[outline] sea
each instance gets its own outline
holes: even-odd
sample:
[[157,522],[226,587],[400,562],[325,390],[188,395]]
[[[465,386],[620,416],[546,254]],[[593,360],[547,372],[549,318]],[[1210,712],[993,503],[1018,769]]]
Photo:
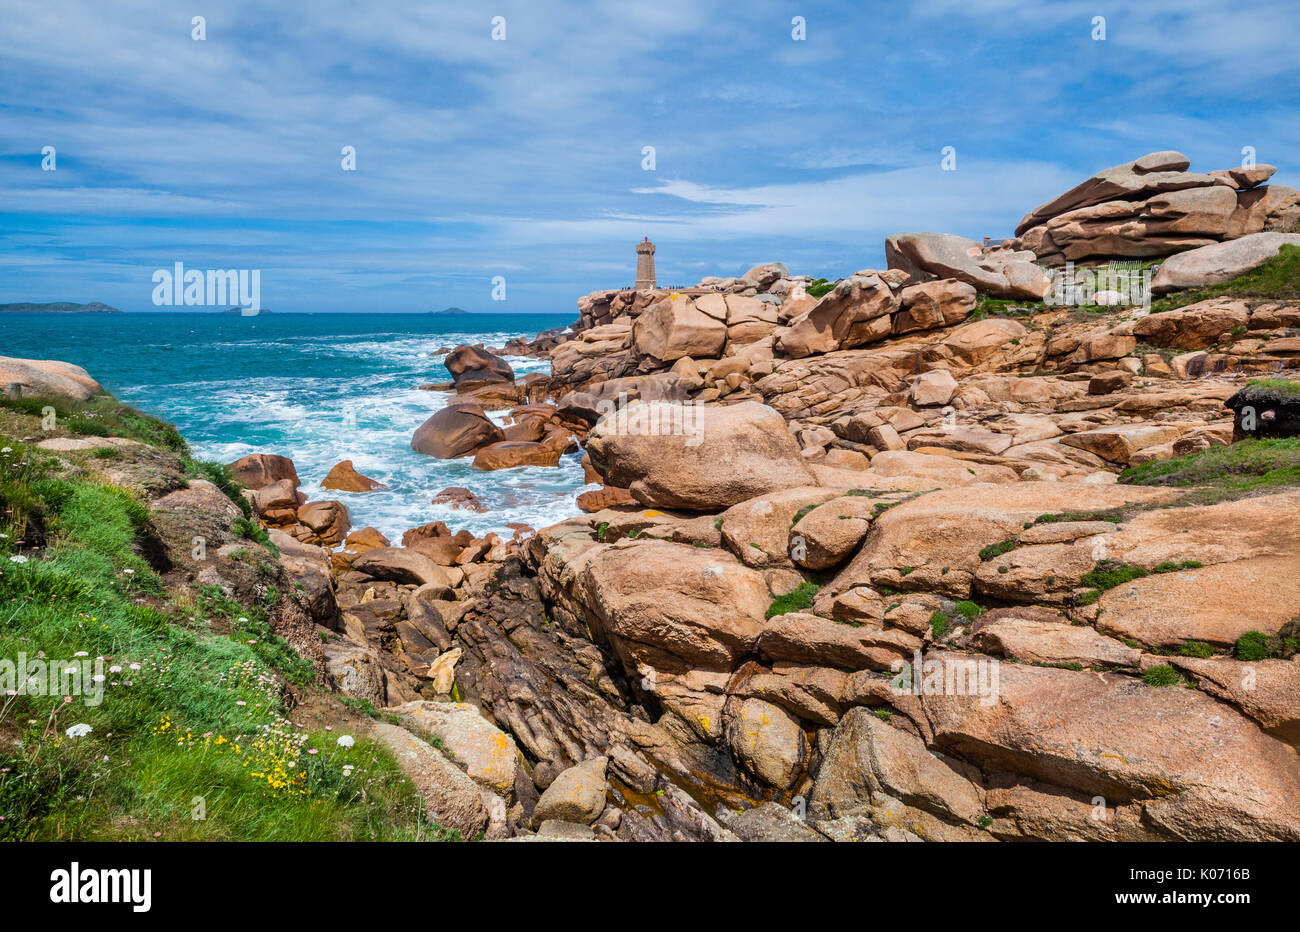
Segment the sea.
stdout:
[[[577,514],[576,493],[585,488],[579,454],[564,455],[558,467],[525,467],[488,472],[472,469],[470,457],[445,461],[413,452],[409,441],[417,426],[449,402],[451,394],[419,389],[421,384],[451,380],[435,350],[475,342],[490,346],[572,323],[574,314],[406,314],[367,312],[331,314],[240,314],[177,312],[108,314],[0,313],[0,356],[64,360],[81,366],[121,401],[176,425],[198,457],[227,464],[252,451],[291,456],[309,500],[336,499],[347,505],[354,529],[372,525],[396,543],[405,529],[440,520],[480,536],[492,530],[509,536],[508,522],[523,522],[538,529]],[[361,494],[326,490],[319,485],[333,464],[350,458],[358,472],[383,482],[388,488]],[[479,514],[432,504],[432,497],[449,485],[469,488],[489,509]],[[549,360],[506,356],[517,376],[549,371]],[[489,414],[501,424],[506,411]]]

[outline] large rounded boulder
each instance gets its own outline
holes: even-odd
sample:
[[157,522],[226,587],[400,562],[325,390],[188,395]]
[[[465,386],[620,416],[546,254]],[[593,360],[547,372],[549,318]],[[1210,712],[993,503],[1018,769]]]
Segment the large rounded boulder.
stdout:
[[427,419],[415,432],[410,445],[416,452],[445,459],[464,456],[485,445],[505,440],[504,432],[487,417],[482,406],[471,402],[451,403]]
[[0,356],[0,393],[12,398],[31,397],[63,397],[86,402],[103,389],[82,367],[61,361],[25,359]]
[[718,407],[652,402],[631,405],[603,417],[588,434],[588,451],[595,469],[602,475],[605,484],[628,489],[635,499],[649,506],[709,512],[719,511],[751,498],[778,490],[818,484],[801,457],[798,444],[780,414],[768,406],[752,402]]
[[458,389],[495,382],[506,382],[513,383],[515,376],[512,368],[507,361],[488,351],[480,345],[463,345],[456,348],[446,356],[443,363]]

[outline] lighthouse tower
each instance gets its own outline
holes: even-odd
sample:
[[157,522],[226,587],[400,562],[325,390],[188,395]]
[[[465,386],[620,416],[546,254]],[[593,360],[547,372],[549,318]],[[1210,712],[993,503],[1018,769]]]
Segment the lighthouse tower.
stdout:
[[642,243],[637,244],[636,248],[637,256],[637,262],[636,279],[634,288],[638,290],[656,288],[656,280],[654,260],[655,246],[646,237]]

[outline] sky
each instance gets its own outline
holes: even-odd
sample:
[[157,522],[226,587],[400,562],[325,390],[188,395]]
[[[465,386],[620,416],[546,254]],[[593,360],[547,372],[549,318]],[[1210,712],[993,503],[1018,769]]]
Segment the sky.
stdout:
[[[154,271],[173,268],[259,270],[262,306],[279,311],[430,311],[454,305],[471,311],[571,312],[582,293],[632,284],[637,241],[654,240],[659,282],[689,285],[708,275],[733,276],[760,262],[784,261],[793,273],[832,278],[884,265],[883,239],[893,232],[926,231],[1006,238],[1024,214],[1100,169],[1164,148],[1185,152],[1196,172],[1238,165],[1249,146],[1258,161],[1279,166],[1275,182],[1300,187],[1300,5],[1293,1],[1104,3],[1097,0],[911,0],[907,3],[713,2],[603,0],[589,3],[345,0],[292,3],[144,0],[0,0],[0,301],[103,301],[127,311],[153,310]],[[355,170],[344,170],[344,147],[355,151]]]

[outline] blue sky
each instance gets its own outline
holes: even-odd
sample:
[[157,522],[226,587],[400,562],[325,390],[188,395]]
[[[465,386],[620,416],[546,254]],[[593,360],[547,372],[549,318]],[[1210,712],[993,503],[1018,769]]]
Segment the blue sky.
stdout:
[[[422,311],[456,305],[475,311],[572,311],[579,294],[631,283],[640,237],[655,240],[660,282],[686,283],[781,259],[795,272],[832,277],[883,265],[883,237],[908,229],[1006,237],[1024,213],[1095,171],[1156,149],[1181,149],[1199,171],[1237,165],[1245,145],[1279,168],[1275,181],[1300,187],[1300,5],[1288,0],[1251,3],[920,0],[908,3],[710,2],[395,2],[356,0],[294,4],[158,0],[0,0],[0,301],[102,300],[126,310],[149,310],[155,268],[260,268],[263,306],[282,311]],[[492,278],[505,277],[507,301],[490,301]],[[943,147],[956,148],[957,171],[940,170]],[[41,149],[57,150],[57,171],[41,171]],[[356,149],[357,171],[341,170],[343,146]],[[505,17],[506,40],[491,39],[493,16]],[[206,18],[206,40],[191,38],[194,15]],[[1095,16],[1106,17],[1106,41],[1092,39]],[[644,146],[655,147],[655,171],[642,170]],[[794,16],[805,18],[806,40],[792,39]]]

